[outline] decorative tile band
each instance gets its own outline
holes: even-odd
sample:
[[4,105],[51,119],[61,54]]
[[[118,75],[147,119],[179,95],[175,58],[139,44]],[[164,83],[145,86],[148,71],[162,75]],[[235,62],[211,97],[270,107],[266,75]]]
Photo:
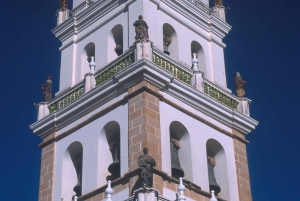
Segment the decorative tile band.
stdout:
[[54,112],[55,111],[57,111],[68,105],[83,95],[83,85],[81,86],[75,90],[59,99],[48,106],[49,112],[50,114]]
[[233,109],[237,109],[237,105],[239,104],[239,101],[234,99],[234,98],[224,93],[218,89],[214,87],[213,86],[208,84],[209,83],[204,82],[204,93],[217,100],[229,107]]
[[134,58],[134,54],[132,50],[132,52],[126,56],[122,59],[118,61],[112,65],[95,77],[96,81],[96,86],[98,86],[100,85],[111,78],[118,73],[126,68],[133,63]]
[[191,85],[192,74],[191,76],[191,74],[187,72],[183,69],[177,66],[171,62],[164,58],[153,52],[152,57],[152,61],[159,66],[174,75],[174,77],[186,83],[187,84]]

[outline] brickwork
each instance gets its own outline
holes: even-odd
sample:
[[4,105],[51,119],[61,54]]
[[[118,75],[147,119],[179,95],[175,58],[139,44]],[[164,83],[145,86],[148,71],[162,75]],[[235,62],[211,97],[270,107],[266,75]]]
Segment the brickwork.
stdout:
[[237,179],[238,183],[239,199],[241,201],[252,201],[250,185],[249,173],[247,157],[246,146],[245,144],[236,139],[232,139],[234,140],[235,163],[236,163]]
[[[170,182],[166,180],[163,180],[162,177],[154,174],[153,183],[153,185],[154,189],[158,190],[163,197],[163,188],[165,188],[178,193],[177,188],[178,188],[178,184],[176,183]],[[202,195],[198,193],[187,188],[186,189],[184,193],[185,196],[190,198],[194,200],[201,201],[209,201],[209,198]],[[175,200],[175,197],[174,198]]]
[[[80,199],[79,197],[79,201],[100,201],[106,199],[106,193],[104,192],[105,190],[104,188],[102,193],[101,191],[99,194],[95,195],[90,198],[86,199]],[[117,194],[117,193],[122,191],[126,189],[130,190],[129,189],[129,183],[125,184],[120,184],[111,188],[113,188],[113,194]],[[129,193],[128,194],[129,196]]]
[[153,157],[156,161],[156,168],[161,170],[161,138],[160,123],[159,102],[159,98],[148,92],[142,89],[147,88],[151,91],[158,93],[159,89],[156,87],[145,81],[143,81],[138,84],[134,86],[129,89],[129,94],[138,93],[128,101],[129,109],[129,157],[130,171],[138,168],[137,161],[138,157],[144,153],[142,151],[144,147],[147,147],[149,151],[149,155]]
[[55,156],[54,158],[55,150],[55,143],[53,142],[47,146],[42,149],[41,169],[40,178],[39,198],[39,201],[52,201],[53,187],[54,174],[54,170]]

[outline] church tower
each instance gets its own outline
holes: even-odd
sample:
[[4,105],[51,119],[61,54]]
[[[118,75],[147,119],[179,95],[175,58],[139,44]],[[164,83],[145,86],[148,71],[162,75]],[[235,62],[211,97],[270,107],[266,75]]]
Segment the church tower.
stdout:
[[68,0],[60,0],[57,15],[57,27],[51,31],[61,42],[61,58],[59,90],[51,99],[51,79],[49,78],[44,86],[44,101],[38,104],[38,120],[29,127],[44,140],[40,145],[42,152],[39,197],[39,201],[100,201],[104,200],[123,201],[185,200],[190,201],[206,201],[210,200],[229,201],[252,201],[251,195],[246,146],[249,142],[244,137],[257,126],[258,122],[250,117],[249,106],[251,100],[244,97],[243,82],[237,73],[240,80],[238,97],[227,86],[224,58],[225,45],[222,41],[232,27],[225,22],[225,8],[222,0],[215,0],[212,8],[206,0],[73,0],[73,8],[68,10]]

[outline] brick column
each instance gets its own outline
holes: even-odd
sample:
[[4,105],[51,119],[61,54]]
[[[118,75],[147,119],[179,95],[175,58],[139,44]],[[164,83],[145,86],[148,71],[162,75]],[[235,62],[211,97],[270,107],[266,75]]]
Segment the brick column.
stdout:
[[[40,177],[39,197],[39,201],[52,201],[53,199],[52,197],[53,193],[54,173],[55,153],[55,142],[52,142],[52,143],[44,147],[42,150],[41,168]],[[52,138],[56,134],[52,134],[50,135],[44,139],[44,142]]]
[[[137,161],[138,157],[143,154],[143,148],[147,147],[149,151],[148,155],[152,156],[156,161],[156,167],[154,168],[161,170],[161,136],[160,123],[159,102],[159,98],[153,94],[159,94],[159,89],[146,81],[143,81],[138,84],[134,86],[129,89],[129,94],[137,94],[128,100],[129,110],[129,165],[130,171],[134,170],[138,168]],[[130,182],[130,191],[132,190],[132,186],[137,178],[132,178]]]
[[237,177],[239,196],[239,200],[242,201],[252,201],[251,191],[250,186],[249,172],[248,165],[246,147],[246,145],[242,142],[236,139],[233,139],[234,141],[235,162],[236,164]]

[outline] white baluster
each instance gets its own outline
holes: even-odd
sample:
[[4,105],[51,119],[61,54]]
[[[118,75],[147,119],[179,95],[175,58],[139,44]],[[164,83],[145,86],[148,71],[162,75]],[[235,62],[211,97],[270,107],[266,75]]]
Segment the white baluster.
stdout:
[[95,73],[96,62],[95,64],[94,58],[93,55],[91,58],[91,62],[89,64],[90,68],[90,72],[88,73],[93,74]]
[[178,197],[178,201],[185,201],[186,199],[184,195],[184,192],[186,188],[185,187],[183,184],[183,178],[180,177],[179,179],[180,183],[178,186],[179,196]]
[[113,193],[113,189],[111,187],[111,182],[109,179],[108,184],[108,186],[105,191],[106,195],[107,193],[107,197],[106,201],[112,201],[111,197]]
[[217,200],[214,194],[216,192],[213,190],[211,191],[212,197],[211,196],[210,201],[217,201]]

